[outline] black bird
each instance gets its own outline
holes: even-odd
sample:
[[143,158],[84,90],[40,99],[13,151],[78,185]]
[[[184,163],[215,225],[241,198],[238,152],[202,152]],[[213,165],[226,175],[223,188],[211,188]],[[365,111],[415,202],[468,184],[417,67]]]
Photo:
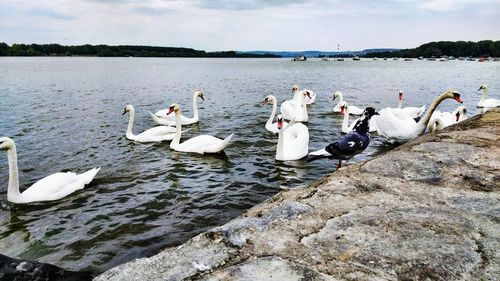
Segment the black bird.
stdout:
[[321,158],[338,159],[337,170],[341,167],[342,160],[348,160],[365,150],[370,143],[369,126],[369,122],[371,117],[378,114],[373,107],[367,107],[364,111],[351,132],[350,132],[337,141],[328,145],[323,149],[309,153],[308,162]]

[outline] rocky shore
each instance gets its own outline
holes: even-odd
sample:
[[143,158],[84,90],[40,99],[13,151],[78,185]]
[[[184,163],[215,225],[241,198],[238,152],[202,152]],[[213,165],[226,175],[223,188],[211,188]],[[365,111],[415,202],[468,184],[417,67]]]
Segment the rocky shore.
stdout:
[[472,118],[435,134],[427,134],[394,150],[368,161],[345,167],[305,189],[284,191],[226,224],[194,237],[179,247],[167,249],[152,257],[135,260],[106,271],[94,280],[358,280],[498,280],[500,272],[500,111],[496,109]]

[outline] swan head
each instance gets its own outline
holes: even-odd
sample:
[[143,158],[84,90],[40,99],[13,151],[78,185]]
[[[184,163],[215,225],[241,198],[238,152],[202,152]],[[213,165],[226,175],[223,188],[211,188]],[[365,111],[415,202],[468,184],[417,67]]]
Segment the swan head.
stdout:
[[403,91],[401,90],[400,89],[398,93],[399,97],[399,100],[403,100]]
[[347,101],[344,101],[341,105],[340,109],[340,113],[341,115],[345,115],[345,110],[346,112],[348,108],[348,104]]
[[456,122],[458,122],[461,116],[466,116],[467,112],[467,110],[465,106],[461,106],[457,108],[454,111],[456,119]]
[[333,100],[334,100],[338,97],[342,95],[340,91],[336,91],[333,96]]
[[134,110],[134,107],[132,105],[128,104],[129,105],[126,105],[122,114],[123,115],[127,114],[126,113]]
[[266,97],[263,102],[262,105],[271,104],[273,103],[273,100],[271,95],[270,95]]
[[14,147],[15,146],[14,142],[11,138],[5,137],[0,137],[0,149],[3,149],[8,150]]
[[291,89],[292,93],[294,93],[298,91],[299,89],[299,87],[298,86],[294,84]]
[[172,113],[173,112],[178,112],[180,109],[180,105],[178,104],[174,104],[176,103],[173,104],[169,106],[169,110],[167,114],[168,115]]
[[304,91],[303,95],[304,93],[304,97],[309,97],[307,98],[312,99],[311,96],[310,92],[306,90],[307,91]]
[[460,94],[459,92],[453,89],[449,89],[442,95],[446,98],[451,98],[455,100],[460,103],[463,103],[462,98],[461,100]]
[[488,85],[486,84],[482,84],[477,91],[483,90],[487,90],[488,89]]
[[283,116],[280,114],[279,114],[276,116],[277,120],[277,127],[279,131],[283,126]]
[[198,98],[199,96],[204,102],[204,95],[202,91],[196,91],[195,94]]

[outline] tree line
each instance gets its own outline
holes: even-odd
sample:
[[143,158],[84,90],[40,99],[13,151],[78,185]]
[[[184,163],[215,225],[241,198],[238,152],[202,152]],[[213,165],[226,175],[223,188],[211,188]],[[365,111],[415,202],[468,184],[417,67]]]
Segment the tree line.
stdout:
[[88,45],[65,46],[58,44],[13,44],[10,46],[5,43],[0,43],[0,56],[88,56],[111,57],[210,57],[215,58],[219,57],[230,58],[251,58],[275,58],[280,56],[269,54],[259,54],[239,53],[235,51],[208,52],[201,50],[197,50],[189,48],[171,47],[140,46],[126,45],[115,46],[101,45]]
[[415,58],[422,56],[427,58],[444,56],[465,57],[480,57],[485,56],[500,57],[500,41],[485,40],[476,42],[468,41],[458,41],[454,42],[450,41],[442,41],[426,43],[416,48],[410,49],[404,49],[396,51],[380,52],[374,52],[363,55],[365,57],[392,57]]

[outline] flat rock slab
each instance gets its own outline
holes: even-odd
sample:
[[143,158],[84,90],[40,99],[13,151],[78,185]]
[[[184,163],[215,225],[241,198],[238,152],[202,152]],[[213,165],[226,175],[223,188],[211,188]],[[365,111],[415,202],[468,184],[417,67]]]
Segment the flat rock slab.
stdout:
[[346,167],[322,179],[305,189],[284,191],[226,224],[196,236],[180,247],[167,249],[152,257],[135,260],[106,271],[94,280],[500,280],[500,110],[496,109],[472,118],[435,134],[427,134],[374,159]]

